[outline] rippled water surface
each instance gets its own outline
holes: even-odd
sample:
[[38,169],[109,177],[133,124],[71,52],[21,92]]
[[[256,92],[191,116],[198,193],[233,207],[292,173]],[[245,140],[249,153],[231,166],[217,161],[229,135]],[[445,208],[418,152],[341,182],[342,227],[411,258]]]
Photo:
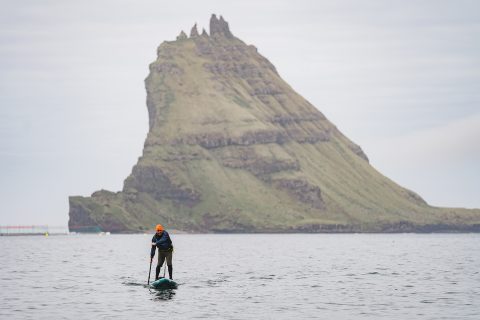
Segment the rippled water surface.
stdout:
[[289,318],[350,319],[480,319],[480,234],[431,234],[427,235],[407,234],[381,235],[338,234],[242,235],[200,235],[172,234],[174,245],[174,278],[179,284],[178,289],[167,291],[150,290],[145,286],[148,276],[150,235],[114,235],[108,236],[90,235],[10,237],[0,237],[0,319],[144,319],[152,317],[174,319],[285,319]]

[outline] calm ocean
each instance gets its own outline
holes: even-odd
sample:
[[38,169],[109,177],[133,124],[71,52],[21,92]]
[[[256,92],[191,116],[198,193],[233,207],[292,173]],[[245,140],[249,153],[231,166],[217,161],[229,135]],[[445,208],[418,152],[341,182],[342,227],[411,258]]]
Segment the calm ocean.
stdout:
[[146,285],[148,274],[151,235],[92,235],[0,237],[0,319],[271,319],[459,319],[480,319],[480,234],[257,234],[229,235],[172,234],[175,250],[173,259],[175,280],[179,283],[178,289],[167,291],[150,290]]

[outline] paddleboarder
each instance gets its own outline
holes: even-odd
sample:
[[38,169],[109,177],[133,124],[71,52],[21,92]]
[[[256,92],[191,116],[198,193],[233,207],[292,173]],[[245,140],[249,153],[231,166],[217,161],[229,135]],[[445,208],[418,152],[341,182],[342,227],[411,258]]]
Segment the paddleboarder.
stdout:
[[161,268],[165,259],[168,267],[169,277],[173,281],[173,269],[172,262],[173,246],[172,242],[168,233],[160,223],[156,227],[156,232],[152,239],[151,255],[151,262],[155,255],[156,248],[158,248],[158,263],[157,263],[155,280],[158,280]]

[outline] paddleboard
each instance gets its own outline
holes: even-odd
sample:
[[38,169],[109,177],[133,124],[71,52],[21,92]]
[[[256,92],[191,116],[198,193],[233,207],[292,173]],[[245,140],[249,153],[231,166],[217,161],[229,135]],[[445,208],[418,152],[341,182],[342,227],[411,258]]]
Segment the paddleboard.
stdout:
[[157,289],[175,289],[177,288],[177,284],[175,281],[165,278],[161,278],[151,283],[151,287]]

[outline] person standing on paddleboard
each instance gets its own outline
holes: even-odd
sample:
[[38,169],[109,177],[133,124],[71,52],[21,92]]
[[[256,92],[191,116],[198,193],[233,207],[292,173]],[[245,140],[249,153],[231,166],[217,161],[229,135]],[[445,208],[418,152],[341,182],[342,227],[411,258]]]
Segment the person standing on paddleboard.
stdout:
[[155,280],[159,280],[159,273],[165,259],[167,262],[168,270],[170,279],[173,280],[173,270],[172,261],[173,247],[172,242],[168,233],[161,224],[156,225],[156,233],[152,239],[151,255],[151,260],[153,260],[155,253],[157,247],[158,249],[158,263],[157,263]]

